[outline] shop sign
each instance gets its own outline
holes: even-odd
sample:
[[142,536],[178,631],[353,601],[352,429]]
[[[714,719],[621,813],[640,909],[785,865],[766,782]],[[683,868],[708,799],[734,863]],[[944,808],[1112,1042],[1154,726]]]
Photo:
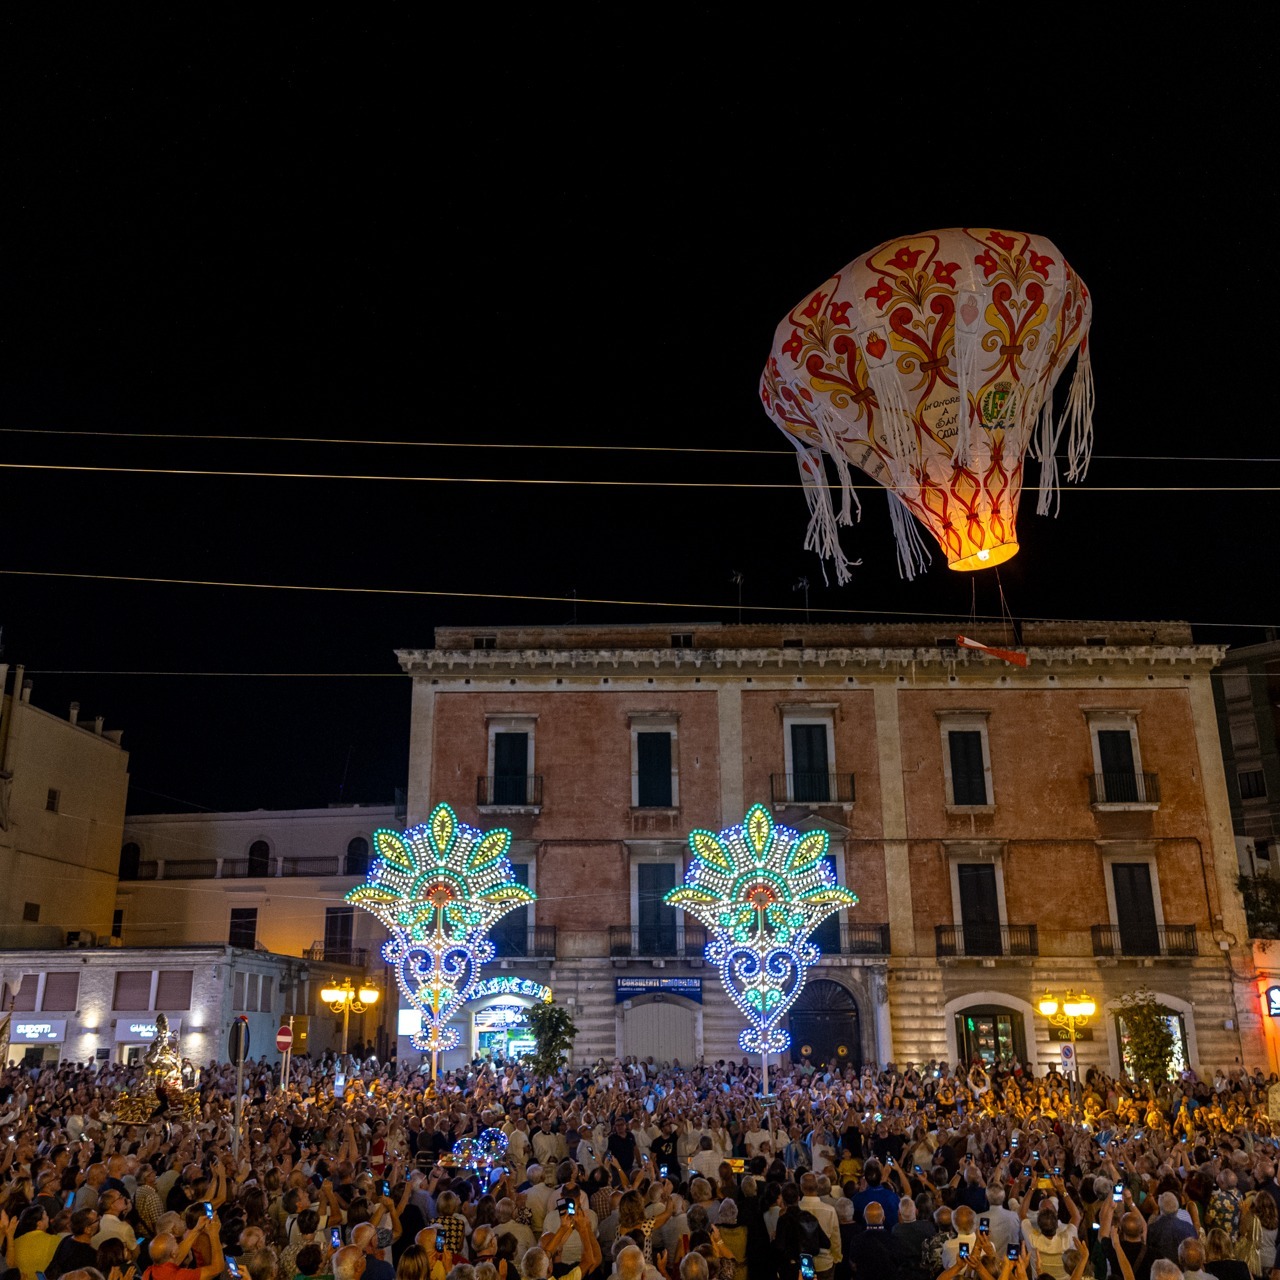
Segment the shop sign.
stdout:
[[1267,1015],[1274,1018],[1280,1018],[1280,986],[1270,986],[1265,993]]
[[60,1043],[65,1041],[66,1020],[24,1020],[20,1021],[15,1019],[11,1027],[11,1042],[36,1043]]
[[615,1003],[620,1003],[627,1000],[661,993],[679,996],[702,1003],[702,981],[701,977],[681,976],[647,977],[643,976],[617,976],[615,980]]
[[[1071,1043],[1072,1037],[1068,1028],[1050,1027],[1048,1038],[1051,1043]],[[1081,1042],[1091,1042],[1094,1038],[1094,1028],[1081,1028],[1077,1027],[1075,1034],[1075,1040]]]
[[[154,1040],[158,1033],[154,1015],[146,1014],[122,1015],[117,1017],[115,1031],[115,1042],[120,1043],[148,1043]],[[180,1032],[181,1018],[169,1018],[169,1032],[176,1035]]]

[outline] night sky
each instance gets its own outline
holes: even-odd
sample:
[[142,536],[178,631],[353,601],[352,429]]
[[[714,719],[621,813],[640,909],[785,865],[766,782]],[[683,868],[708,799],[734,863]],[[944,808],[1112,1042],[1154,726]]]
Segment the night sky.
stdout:
[[[1095,460],[1085,487],[1066,490],[1057,521],[1020,510],[1021,553],[999,572],[1014,617],[1190,618],[1201,641],[1250,642],[1276,623],[1275,493],[1196,490],[1280,484],[1280,464],[1180,459],[1274,459],[1275,110],[1268,46],[1256,28],[1206,33],[1200,7],[1166,6],[1157,27],[1126,32],[1101,8],[1046,16],[975,3],[960,26],[885,25],[797,10],[734,26],[702,10],[584,9],[574,21],[485,10],[443,24],[436,6],[370,6],[352,26],[314,14],[288,22],[181,16],[6,28],[11,74],[2,189],[0,463],[386,475],[787,482],[789,489],[751,491],[144,475],[5,469],[0,477],[0,569],[493,594],[491,599],[288,592],[0,575],[4,659],[34,671],[34,702],[63,715],[71,698],[126,732],[137,812],[387,801],[406,776],[408,695],[392,649],[429,646],[435,625],[568,622],[573,604],[505,601],[508,594],[691,603],[693,610],[577,604],[580,622],[733,620],[738,570],[749,621],[804,604],[793,584],[808,576],[813,608],[865,610],[849,620],[1001,612],[995,574],[950,574],[939,555],[922,580],[900,582],[885,499],[872,495],[844,546],[863,562],[849,588],[824,587],[819,561],[801,549],[807,517],[790,447],[760,409],[756,382],[778,320],[847,260],[894,236],[958,224],[1032,230],[1056,242],[1094,294]],[[422,448],[421,442],[645,445],[776,450],[771,456]],[[1187,486],[1185,493],[1099,492],[1106,485]],[[184,439],[198,435],[288,437],[285,442]],[[290,673],[277,678],[119,673]],[[52,432],[168,434],[153,440]],[[299,443],[301,436],[394,443]]]

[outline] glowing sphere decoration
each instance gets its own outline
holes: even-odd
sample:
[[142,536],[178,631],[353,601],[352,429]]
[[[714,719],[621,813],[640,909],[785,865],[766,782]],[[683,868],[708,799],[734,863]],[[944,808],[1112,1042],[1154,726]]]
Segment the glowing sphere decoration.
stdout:
[[501,1162],[508,1150],[508,1137],[499,1129],[491,1127],[481,1131],[477,1137],[459,1139],[453,1146],[450,1153],[439,1162],[447,1166],[476,1170],[490,1170]]
[[[955,571],[994,567],[1018,552],[1016,521],[1026,456],[1039,457],[1039,514],[1056,511],[1058,445],[1067,432],[1067,480],[1083,479],[1090,458],[1094,394],[1087,340],[1092,310],[1089,292],[1055,245],[1043,237],[989,228],[954,228],[894,239],[853,260],[799,302],[780,324],[759,386],[764,408],[794,444],[811,517],[805,546],[834,561],[839,582],[849,581],[848,561],[839,546],[837,526],[850,524],[856,500],[849,463],[887,489],[901,572],[909,579],[931,559],[919,526],[931,533]],[[1076,372],[1062,414],[1053,416],[1053,390],[1075,354]],[[826,458],[834,464],[843,500],[837,516],[828,484]]]
[[458,1032],[446,1024],[475,993],[480,967],[495,954],[487,932],[507,912],[535,901],[535,894],[516,881],[508,856],[512,833],[502,828],[485,833],[459,822],[450,805],[439,804],[425,823],[400,833],[382,828],[372,834],[377,858],[365,882],[347,894],[346,900],[374,914],[392,934],[382,951],[409,1003],[422,1014],[422,1030],[411,1039],[416,1048],[431,1052],[434,1056],[458,1044]]
[[742,1049],[764,1055],[785,1050],[790,1045],[790,1034],[778,1024],[802,991],[808,970],[821,957],[818,947],[809,940],[814,928],[831,913],[857,904],[857,896],[838,884],[827,860],[828,836],[825,830],[802,835],[789,827],[775,825],[769,811],[758,803],[749,810],[742,824],[717,833],[695,829],[688,841],[694,856],[682,885],[670,891],[664,900],[698,918],[711,935],[705,957],[718,968],[726,992],[751,1023],[738,1038]]

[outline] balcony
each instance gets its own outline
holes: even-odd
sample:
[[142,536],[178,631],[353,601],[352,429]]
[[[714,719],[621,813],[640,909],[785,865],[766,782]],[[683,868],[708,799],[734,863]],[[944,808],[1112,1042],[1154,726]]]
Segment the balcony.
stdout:
[[1022,925],[974,925],[966,926],[944,925],[935,926],[936,957],[940,958],[1033,957],[1039,955],[1037,925]]
[[482,775],[477,778],[477,806],[483,808],[511,809],[538,808],[542,805],[543,779],[541,775],[520,774],[516,775]]
[[635,927],[609,925],[609,955],[614,958],[702,958],[706,944],[706,931],[700,926],[673,924]]
[[327,947],[316,943],[305,951],[305,959],[312,962],[343,965],[366,969],[369,953],[367,948],[355,948]]
[[1124,928],[1099,925],[1091,926],[1093,953],[1096,957],[1194,957],[1198,955],[1197,928],[1192,924]]
[[872,955],[883,956],[890,954],[890,935],[888,923],[872,924],[848,924],[841,922],[840,927],[840,955]]
[[556,958],[556,925],[536,925],[521,929],[515,928],[504,931],[500,923],[491,936],[498,959],[539,958]]
[[854,774],[802,773],[771,774],[771,800],[773,805],[784,805],[853,804],[856,798]]
[[1089,775],[1090,804],[1094,809],[1137,810],[1153,810],[1159,807],[1161,796],[1158,775],[1154,773],[1108,772]]
[[363,876],[367,871],[367,865],[361,871],[354,860],[342,854],[329,856],[287,857],[273,856],[265,863],[242,858],[217,858],[168,860],[160,859],[142,862],[138,866],[136,881],[166,881],[200,879],[251,879],[285,877]]

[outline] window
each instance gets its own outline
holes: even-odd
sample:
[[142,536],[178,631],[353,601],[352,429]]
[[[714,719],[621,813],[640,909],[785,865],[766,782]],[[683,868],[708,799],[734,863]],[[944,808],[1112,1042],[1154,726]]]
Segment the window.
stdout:
[[228,942],[231,946],[246,949],[254,949],[256,942],[256,933],[258,912],[257,908],[231,908]]
[[56,789],[50,788],[47,791],[46,804],[46,811],[56,813],[59,811],[60,799],[60,791]]
[[80,974],[72,971],[46,973],[42,1003],[42,1011],[73,1011],[77,1008]]
[[670,647],[688,649],[694,647],[694,633],[673,633],[670,637]]
[[141,851],[138,842],[127,842],[122,846],[119,867],[119,880],[135,881],[138,877]]
[[834,706],[822,707],[806,704],[800,704],[782,708],[786,775],[785,797],[789,803],[827,803],[835,798],[832,793],[834,751]]
[[260,1011],[266,1013],[272,1012],[274,996],[274,979],[272,975],[262,975],[261,988]]
[[1024,1016],[1016,1010],[997,1006],[970,1007],[955,1015],[956,1039],[959,1059],[970,1062],[976,1056],[989,1066],[1014,1060],[1026,1061]]
[[473,636],[473,648],[477,650],[492,650],[496,648],[496,635],[489,634]]
[[945,711],[937,713],[942,729],[943,766],[947,808],[970,809],[990,808],[994,803],[986,711]]
[[336,963],[351,963],[353,949],[354,907],[326,908],[325,915],[324,948],[324,959]]
[[[824,955],[841,954],[840,924],[844,916],[844,912],[836,912],[826,917],[812,932],[811,940]],[[836,882],[842,883],[836,857],[829,854],[823,859],[831,869]]]
[[158,973],[155,1002],[156,1009],[161,1011],[186,1010],[191,1007],[191,1000],[193,973],[189,970],[162,970]]
[[952,804],[959,806],[984,806],[988,803],[981,732],[976,730],[951,730],[948,734],[948,748],[951,768]]
[[16,983],[10,985],[10,1004],[6,1007],[15,1012],[36,1012],[39,981],[39,974],[33,973],[22,974]]
[[362,837],[356,837],[348,842],[344,863],[344,874],[351,876],[366,876],[369,870],[370,850],[369,841]]
[[[491,935],[498,956],[503,958],[527,956],[530,952],[529,943],[529,910],[527,906],[522,906],[505,914],[494,927]],[[512,862],[513,880],[527,887],[530,885],[530,864],[526,862]]]
[[629,719],[631,742],[631,805],[637,808],[675,808],[679,803],[677,748],[677,718],[674,713],[643,713],[632,713]]
[[675,887],[677,868],[671,863],[638,863],[637,892],[637,953],[644,955],[674,955],[676,951],[676,911],[664,902],[665,895]]
[[236,971],[233,975],[233,1011],[243,1013],[246,1009],[246,973]]
[[41,910],[41,905],[36,903],[25,902],[23,909],[23,921],[34,923],[39,922]]
[[259,1012],[260,974],[245,974],[245,991],[244,1012]]
[[1112,861],[1111,871],[1116,923],[1123,955],[1151,956],[1160,954],[1158,923],[1153,890],[1151,865],[1147,862],[1128,862]]
[[488,771],[487,786],[482,789],[481,803],[493,806],[525,807],[538,803],[531,787],[534,756],[534,716],[503,716],[490,719],[488,726]]
[[1264,773],[1261,769],[1238,772],[1238,778],[1241,800],[1266,798],[1267,792]]
[[1159,798],[1158,782],[1154,775],[1143,773],[1139,747],[1136,710],[1085,709],[1085,714],[1091,734],[1094,771],[1091,798],[1094,805],[1137,806],[1155,808]]
[[117,972],[116,976],[112,1009],[118,1011],[141,1011],[151,1009],[152,970],[125,970]]
[[965,955],[1000,955],[1003,951],[1000,930],[1001,923],[995,869],[992,863],[958,863],[956,868],[960,906],[960,915]]
[[122,909],[114,909],[111,932],[111,938],[122,939],[123,919],[124,913]]
[[266,840],[257,840],[251,844],[248,853],[248,876],[254,878],[267,877],[269,873],[270,855],[270,846]]

